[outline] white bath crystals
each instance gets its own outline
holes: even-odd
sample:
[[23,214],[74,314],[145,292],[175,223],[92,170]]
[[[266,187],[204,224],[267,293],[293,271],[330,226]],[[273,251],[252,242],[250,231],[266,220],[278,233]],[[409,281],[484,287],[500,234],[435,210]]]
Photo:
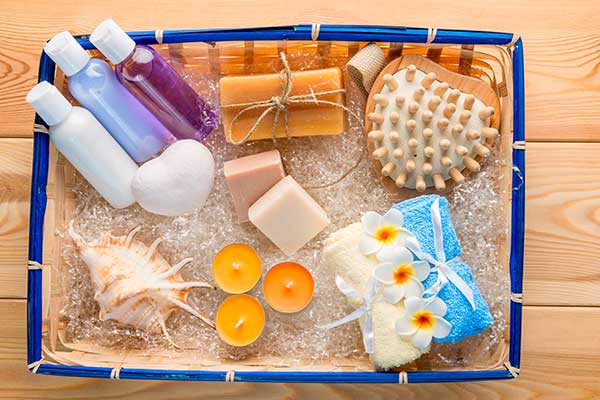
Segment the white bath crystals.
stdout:
[[171,145],[158,157],[143,164],[134,178],[132,184],[133,193],[138,203],[146,210],[156,214],[167,216],[179,216],[190,212],[202,206],[205,202],[212,189],[215,175],[215,164],[211,152],[202,144],[194,140],[180,140]]
[[104,321],[111,320],[149,332],[161,331],[171,344],[178,347],[171,339],[166,327],[165,322],[171,313],[177,309],[185,310],[213,328],[215,323],[187,303],[188,292],[193,288],[215,288],[208,283],[200,281],[188,282],[184,281],[179,272],[185,265],[191,262],[192,258],[187,258],[172,266],[159,254],[158,249],[161,239],[156,239],[149,248],[134,238],[141,228],[134,228],[128,235],[117,237],[107,234],[91,242],[87,242],[74,230],[72,221],[69,227],[69,234],[75,245],[77,252],[88,266],[95,290],[94,298],[100,306],[99,318]]
[[[412,63],[397,70],[385,68],[379,85],[375,84],[367,107],[368,139],[373,150],[372,156],[380,165],[377,169],[384,178],[389,177],[399,189],[404,187],[421,191],[433,186],[438,190],[446,189],[446,180],[451,179],[458,183],[464,180],[463,169],[476,173],[481,168],[477,159],[489,156],[490,150],[486,145],[490,145],[499,132],[491,126],[491,118],[495,112],[494,108],[468,92],[463,92],[459,86],[475,87],[484,92],[483,82],[472,78],[459,76],[436,65],[439,74],[454,79],[450,84],[434,72],[425,72]],[[423,59],[422,64],[426,66],[431,61]]]

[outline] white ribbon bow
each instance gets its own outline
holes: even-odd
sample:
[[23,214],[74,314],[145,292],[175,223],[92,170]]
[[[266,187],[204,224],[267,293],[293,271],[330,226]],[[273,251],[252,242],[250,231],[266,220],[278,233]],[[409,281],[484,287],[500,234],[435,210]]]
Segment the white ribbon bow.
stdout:
[[414,253],[419,258],[433,265],[435,270],[438,274],[436,282],[428,289],[424,293],[435,297],[439,292],[449,281],[454,284],[469,302],[473,309],[476,309],[473,292],[466,282],[448,265],[458,262],[459,256],[447,262],[443,242],[443,235],[439,205],[439,199],[436,199],[433,203],[430,210],[432,219],[434,244],[437,260],[425,252],[421,251],[419,243],[416,238],[412,236],[406,240],[406,247]]
[[318,327],[322,329],[331,329],[358,319],[364,316],[363,324],[361,325],[364,347],[367,354],[374,354],[374,338],[372,313],[372,305],[377,302],[381,301],[382,297],[377,295],[379,284],[372,276],[368,280],[364,296],[361,295],[359,291],[354,288],[339,276],[336,276],[336,285],[343,294],[352,299],[360,299],[364,302],[362,306],[346,316],[334,322],[324,325]]

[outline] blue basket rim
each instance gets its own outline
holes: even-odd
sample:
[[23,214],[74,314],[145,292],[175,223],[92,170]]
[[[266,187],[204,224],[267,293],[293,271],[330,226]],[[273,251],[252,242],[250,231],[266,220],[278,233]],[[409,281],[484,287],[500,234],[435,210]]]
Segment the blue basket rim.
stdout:
[[[524,237],[525,189],[525,165],[524,146],[513,146],[513,178],[512,182],[510,276],[511,286],[509,358],[505,369],[473,371],[377,372],[293,372],[252,372],[236,371],[232,380],[250,382],[374,383],[398,383],[451,382],[515,378],[519,371],[521,346],[523,255]],[[438,29],[432,44],[510,45],[513,50],[513,143],[525,143],[523,43],[521,39],[510,33],[444,29]],[[38,269],[28,269],[27,321],[28,345],[27,358],[29,369],[41,374],[68,376],[112,378],[114,369],[99,367],[69,366],[45,363],[42,358],[42,271]],[[269,27],[216,29],[162,30],[162,43],[205,42],[248,40],[312,40],[314,24]],[[48,174],[48,155],[49,143],[47,134],[34,130],[34,148],[33,152],[29,239],[29,260],[42,264],[43,225],[47,200],[46,189]],[[319,26],[318,40],[331,41],[361,41],[428,43],[431,29],[396,26],[357,25],[323,25]],[[217,381],[227,380],[229,371],[221,371],[130,369],[119,369],[119,378],[128,379],[196,380]],[[42,51],[38,74],[38,81],[54,82],[55,65]],[[128,32],[137,44],[158,44],[156,31]],[[78,35],[77,40],[85,49],[94,49],[87,35]],[[47,127],[43,120],[36,114],[35,124]],[[407,382],[399,382],[398,375],[407,377]]]

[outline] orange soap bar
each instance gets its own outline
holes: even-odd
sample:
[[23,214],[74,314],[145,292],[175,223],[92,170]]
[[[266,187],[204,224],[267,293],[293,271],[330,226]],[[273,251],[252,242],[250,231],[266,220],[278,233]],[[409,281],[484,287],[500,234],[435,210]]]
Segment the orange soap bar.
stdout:
[[[288,122],[289,136],[336,135],[344,132],[344,109],[335,106],[311,103],[307,104],[288,104]],[[282,92],[279,73],[274,74],[224,77],[220,79],[220,96],[221,106],[270,100],[273,96],[281,96]],[[293,84],[290,96],[311,94],[311,89],[315,93],[339,89],[343,89],[342,71],[338,68],[292,72],[292,80]],[[247,112],[238,118],[232,130],[232,138],[236,141],[241,141],[267,107],[262,107]],[[249,140],[272,139],[272,130],[275,114],[274,110],[264,118]],[[222,108],[224,130],[228,141],[227,132],[236,114],[247,106]],[[344,105],[344,93],[317,96],[317,100],[323,100]],[[285,125],[283,115],[281,115],[276,132],[276,137],[285,137]]]

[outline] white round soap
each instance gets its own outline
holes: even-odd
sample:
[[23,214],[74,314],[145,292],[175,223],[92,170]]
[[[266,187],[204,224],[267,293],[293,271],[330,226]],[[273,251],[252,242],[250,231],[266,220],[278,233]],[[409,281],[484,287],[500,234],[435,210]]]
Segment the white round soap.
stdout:
[[181,140],[172,144],[159,156],[143,164],[139,169],[132,182],[132,191],[138,203],[146,210],[153,213],[166,216],[178,216],[192,211],[203,206],[211,191],[214,183],[215,167],[214,160],[210,151],[202,144],[194,140]]

